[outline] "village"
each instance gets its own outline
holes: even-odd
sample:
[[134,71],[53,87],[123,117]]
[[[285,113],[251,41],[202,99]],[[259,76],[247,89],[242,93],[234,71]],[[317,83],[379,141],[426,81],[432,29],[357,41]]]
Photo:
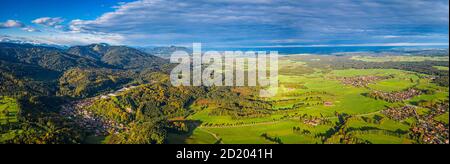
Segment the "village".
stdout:
[[395,92],[391,92],[373,91],[373,92],[368,94],[368,96],[377,99],[381,99],[391,103],[396,102],[400,102],[414,97],[422,94],[422,91],[419,90],[414,88],[411,88],[404,91]]
[[86,109],[93,104],[97,100],[102,99],[106,99],[114,97],[121,93],[125,92],[137,87],[138,86],[129,86],[108,94],[103,95],[92,98],[85,99],[76,101],[63,105],[60,113],[64,116],[70,119],[75,121],[78,125],[82,127],[88,131],[96,135],[106,135],[123,131],[127,131],[127,127],[124,124],[118,123],[112,120],[108,120],[103,117],[101,117],[90,111]]
[[430,112],[426,115],[419,118],[419,122],[416,126],[411,129],[411,131],[424,141],[425,143],[430,144],[449,144],[449,126],[441,122],[435,120],[435,117],[445,113],[449,111],[449,105],[447,101],[446,103],[438,104],[433,105]]
[[393,78],[390,76],[359,76],[355,77],[347,77],[339,78],[339,79],[342,83],[346,85],[350,85],[356,87],[368,87],[369,84],[372,84],[377,81],[384,80],[391,78]]
[[87,99],[78,101],[62,106],[62,109],[60,113],[70,119],[75,121],[78,125],[82,127],[89,132],[93,133],[96,135],[106,135],[117,132],[126,130],[126,127],[122,124],[120,124],[110,120],[107,120],[102,117],[97,116],[96,114],[90,111],[86,110],[86,107],[89,107],[93,103],[94,99]]
[[396,108],[388,108],[382,111],[381,113],[385,115],[389,118],[397,121],[401,121],[406,119],[407,118],[414,116],[416,116],[416,112],[415,108],[417,107],[407,105],[407,106],[400,107]]

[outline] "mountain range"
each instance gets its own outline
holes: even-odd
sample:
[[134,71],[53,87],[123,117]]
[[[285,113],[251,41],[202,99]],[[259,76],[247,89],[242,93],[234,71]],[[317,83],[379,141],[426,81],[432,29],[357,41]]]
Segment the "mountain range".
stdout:
[[19,91],[29,91],[30,94],[36,95],[58,95],[76,97],[86,97],[104,90],[113,89],[140,77],[143,72],[154,72],[167,71],[170,66],[169,61],[134,48],[123,46],[113,46],[106,44],[94,44],[83,46],[78,46],[70,47],[66,49],[28,44],[6,43],[0,43],[0,81],[2,94],[15,94]]

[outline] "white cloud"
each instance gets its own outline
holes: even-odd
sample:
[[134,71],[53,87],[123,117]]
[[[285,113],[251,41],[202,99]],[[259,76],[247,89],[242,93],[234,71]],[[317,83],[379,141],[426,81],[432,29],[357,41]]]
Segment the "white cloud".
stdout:
[[78,19],[74,19],[76,20],[72,20],[69,25],[69,29],[72,31],[76,32],[80,32],[83,31],[82,26],[84,25],[85,21]]
[[27,27],[23,27],[22,30],[29,32],[41,32],[41,31],[35,28],[28,26]]
[[21,22],[17,20],[7,20],[7,21],[2,23],[1,21],[0,24],[0,29],[13,28],[19,28],[24,31],[31,32],[39,32],[41,31],[37,29],[30,26],[28,26]]
[[[33,19],[32,23],[41,25],[52,28],[43,30],[44,32],[38,29],[20,22],[16,20],[9,20],[3,23],[0,23],[0,28],[19,28],[24,31],[31,32],[41,32],[39,33],[31,34],[15,36],[15,40],[22,40],[28,42],[32,41],[36,43],[50,44],[61,45],[82,45],[94,43],[107,43],[113,45],[122,45],[125,41],[124,37],[119,34],[99,32],[94,31],[88,32],[75,29],[69,30],[67,28],[63,23],[65,21],[61,18],[42,17],[34,20]],[[72,23],[76,24],[77,20],[73,20]]]
[[[42,36],[49,39],[66,43],[105,42],[116,44],[128,44],[141,46],[156,45],[177,45],[198,42],[213,45],[222,44],[227,46],[284,45],[351,45],[355,43],[418,43],[431,42],[440,43],[448,41],[448,0],[432,0],[428,1],[418,0],[376,0],[372,1],[348,0],[258,0],[249,1],[231,0],[138,0],[131,2],[123,2],[113,7],[113,11],[105,13],[95,19],[89,20],[76,19],[65,22],[63,18],[44,17],[36,19],[33,23],[50,27],[41,30],[47,31],[54,30],[54,36]],[[23,30],[32,31],[24,25]],[[435,32],[439,35],[429,35]],[[428,36],[426,37],[412,37],[414,36]]]
[[0,35],[0,42],[5,42],[20,43],[37,44],[43,44],[56,45],[61,46],[63,45],[59,44],[51,42],[45,40],[41,40],[36,38],[32,38],[16,36],[2,35]]
[[[93,20],[73,20],[70,24],[70,30],[84,32],[98,32],[119,34],[127,36],[127,40],[136,44],[158,44],[162,43],[173,44],[192,42],[227,43],[235,41],[237,43],[243,40],[266,40],[283,41],[287,44],[294,43],[305,43],[311,40],[318,40],[324,43],[337,41],[372,42],[382,42],[387,39],[402,39],[395,36],[420,35],[427,31],[442,31],[443,27],[448,26],[448,1],[429,1],[413,0],[409,1],[397,0],[379,0],[370,2],[355,0],[332,0],[310,1],[286,0],[257,0],[253,1],[199,0],[190,1],[178,0],[139,0],[134,2],[122,3],[114,7],[115,11],[106,13]],[[439,37],[441,41],[447,37]],[[386,36],[385,38],[372,36]],[[414,40],[419,42],[424,40]],[[188,35],[192,37],[183,37]],[[141,36],[150,36],[145,38]]]
[[22,22],[15,20],[7,20],[7,21],[2,23],[1,21],[0,24],[0,28],[20,28],[25,27],[25,23],[24,25]]
[[43,35],[33,36],[33,38],[36,38],[40,40],[44,40],[51,43],[56,43],[64,45],[71,45],[69,46],[78,45],[83,45],[95,43],[107,43],[113,45],[122,45],[124,42],[124,37],[120,35],[113,34],[91,33],[87,33],[67,32],[59,32],[58,34],[52,35]]
[[39,18],[32,21],[32,23],[38,24],[51,27],[62,27],[61,24],[62,23],[64,22],[64,19],[58,17],[54,18],[48,17],[41,17],[43,18]]
[[63,45],[69,46],[80,45],[85,45],[95,43],[107,43],[113,45],[121,45],[124,43],[124,39],[121,35],[105,34],[90,34],[71,32],[59,32],[55,33],[37,33],[30,35],[8,36],[4,35],[0,35],[0,41],[9,41],[7,40],[21,41],[27,43],[40,44]]

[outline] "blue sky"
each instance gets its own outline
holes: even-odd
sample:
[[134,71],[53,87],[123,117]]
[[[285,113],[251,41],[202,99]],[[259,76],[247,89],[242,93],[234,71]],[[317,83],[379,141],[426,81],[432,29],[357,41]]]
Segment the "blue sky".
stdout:
[[449,7],[448,0],[375,0],[371,1],[359,0],[254,0],[250,1],[236,0],[194,0],[190,1],[180,0],[94,0],[1,0],[0,5],[0,39],[4,38],[63,45],[77,45],[103,42],[108,44],[138,46],[189,45],[195,42],[200,42],[207,46],[214,47],[303,47],[326,46],[388,46],[392,45],[413,46],[448,45]]

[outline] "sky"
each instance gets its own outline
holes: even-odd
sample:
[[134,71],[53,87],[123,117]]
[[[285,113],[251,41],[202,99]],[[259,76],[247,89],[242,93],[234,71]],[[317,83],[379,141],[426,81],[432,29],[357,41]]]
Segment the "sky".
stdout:
[[97,43],[106,43],[114,45],[147,46],[166,46],[171,45],[188,46],[195,42],[211,47],[312,47],[347,46],[448,46],[449,40],[448,34],[449,28],[449,0],[290,0],[170,0],[20,0],[1,0],[0,5],[0,39],[4,38],[70,46]]

